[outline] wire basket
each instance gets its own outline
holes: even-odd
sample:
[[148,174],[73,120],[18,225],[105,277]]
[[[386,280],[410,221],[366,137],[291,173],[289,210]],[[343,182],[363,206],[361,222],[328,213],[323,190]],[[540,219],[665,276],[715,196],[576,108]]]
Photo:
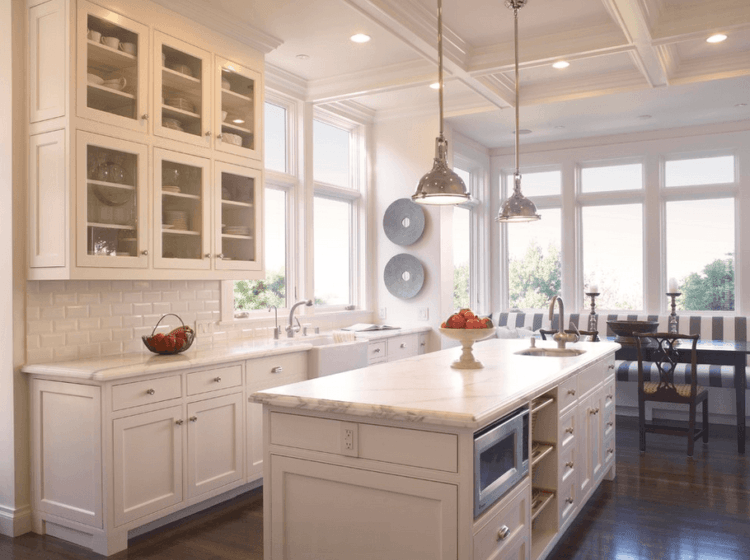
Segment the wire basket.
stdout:
[[[190,327],[186,326],[180,317],[174,313],[170,313],[162,316],[155,326],[150,336],[142,336],[143,344],[152,352],[163,355],[170,355],[182,352],[190,348],[195,338],[195,332]],[[160,334],[155,334],[156,330],[163,319],[170,315],[177,317],[181,321],[182,326],[172,330],[166,335]]]

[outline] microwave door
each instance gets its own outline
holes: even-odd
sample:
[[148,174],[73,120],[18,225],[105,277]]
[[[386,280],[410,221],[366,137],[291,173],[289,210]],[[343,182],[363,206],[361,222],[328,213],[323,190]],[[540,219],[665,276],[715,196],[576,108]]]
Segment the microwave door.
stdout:
[[475,495],[480,511],[511,489],[525,474],[518,470],[522,467],[523,447],[523,417],[515,417],[483,434],[475,439]]

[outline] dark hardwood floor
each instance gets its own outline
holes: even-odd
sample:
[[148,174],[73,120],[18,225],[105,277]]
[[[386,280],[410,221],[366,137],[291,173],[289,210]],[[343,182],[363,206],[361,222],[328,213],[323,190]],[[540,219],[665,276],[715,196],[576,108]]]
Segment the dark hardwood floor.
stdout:
[[[617,450],[617,477],[614,483],[605,480],[549,557],[553,559],[573,560],[750,560],[750,457],[737,455],[734,427],[712,426],[709,445],[697,442],[693,460],[686,456],[686,438],[652,434],[647,436],[647,452],[642,456],[638,450],[637,420],[618,417]],[[128,550],[111,557],[115,560],[262,560],[262,494],[254,491],[216,507],[132,540]],[[29,534],[13,539],[0,536],[0,560],[45,560],[102,559],[99,555],[54,538]]]

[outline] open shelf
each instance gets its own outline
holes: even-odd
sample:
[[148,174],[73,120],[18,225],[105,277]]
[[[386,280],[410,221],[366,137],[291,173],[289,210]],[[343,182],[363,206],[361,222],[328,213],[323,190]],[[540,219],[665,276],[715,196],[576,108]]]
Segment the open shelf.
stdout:
[[532,467],[539,463],[542,459],[550,454],[555,449],[553,444],[538,442],[533,442],[532,449],[531,459],[531,463]]
[[180,109],[166,105],[162,105],[162,111],[164,116],[167,117],[177,118],[178,117],[183,118],[187,118],[194,121],[200,121],[200,115],[196,113]]
[[109,182],[89,179],[87,182],[90,185],[94,185],[112,188],[127,190],[135,190],[135,186],[129,185]]
[[251,240],[254,238],[250,235],[226,234],[222,234],[222,238],[235,239],[247,240]]
[[172,90],[190,94],[200,96],[202,92],[201,80],[197,78],[163,67],[162,78],[162,83],[163,87]]
[[248,208],[252,208],[254,204],[250,203],[237,201],[222,199],[222,204],[224,205],[242,207]]
[[532,488],[531,515],[532,522],[538,517],[541,512],[545,509],[555,496],[555,491],[538,488]]
[[170,229],[162,229],[162,233],[167,234],[177,235],[194,236],[199,236],[202,234],[199,232],[190,230]]
[[222,122],[221,126],[222,128],[222,132],[233,132],[252,135],[253,131],[247,128],[238,125],[233,123]]
[[122,225],[110,223],[87,222],[88,227],[93,227],[106,229],[129,230],[135,230],[136,228],[132,225]]
[[128,53],[88,39],[88,58],[89,66],[96,65],[96,67],[103,67],[111,69],[120,69],[137,65],[137,57]]
[[550,396],[545,395],[533,400],[531,404],[531,410],[533,414],[541,410],[550,404],[554,402],[554,398]]
[[162,195],[166,197],[171,197],[183,199],[196,200],[196,201],[201,200],[201,196],[183,193],[174,193],[166,191],[162,191]]
[[[88,95],[87,104],[89,108],[109,112],[116,112],[124,109],[134,114],[135,104],[135,96],[132,94],[104,87],[104,86],[88,83],[87,86]],[[127,114],[131,118],[135,117]]]

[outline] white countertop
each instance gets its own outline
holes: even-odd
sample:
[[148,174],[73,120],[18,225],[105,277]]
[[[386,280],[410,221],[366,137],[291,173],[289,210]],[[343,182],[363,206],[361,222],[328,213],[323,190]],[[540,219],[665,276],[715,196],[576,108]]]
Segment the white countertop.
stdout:
[[362,331],[356,333],[356,338],[370,341],[390,338],[396,336],[428,332],[432,330],[430,326],[420,326],[418,327],[413,327],[403,328],[372,331]]
[[[559,383],[571,374],[619,349],[620,344],[605,342],[571,344],[567,347],[585,349],[586,353],[579,356],[565,358],[520,356],[513,352],[529,347],[529,341],[522,339],[491,339],[474,345],[473,354],[486,367],[475,370],[459,370],[449,367],[462,351],[459,347],[316,379],[254,393],[250,398],[255,402],[289,408],[478,429]],[[538,347],[555,347],[555,342],[539,342]]]

